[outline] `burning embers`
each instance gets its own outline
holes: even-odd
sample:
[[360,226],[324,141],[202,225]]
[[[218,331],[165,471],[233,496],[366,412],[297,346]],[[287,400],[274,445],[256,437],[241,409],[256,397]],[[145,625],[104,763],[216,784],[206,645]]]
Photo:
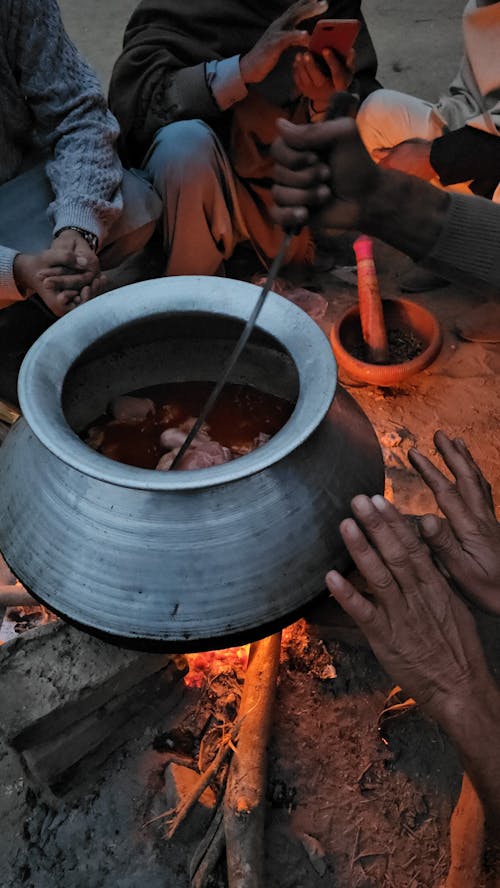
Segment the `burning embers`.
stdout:
[[[154,386],[115,399],[110,406],[109,413],[98,418],[82,435],[87,444],[109,458],[141,468],[168,470],[195,421],[212,388],[212,384],[207,382],[182,382]],[[247,385],[228,384],[224,389],[210,415],[179,464],[179,469],[195,469],[218,465],[244,455],[265,444],[286,423],[294,406],[285,399],[265,393]]]
[[189,666],[189,671],[184,680],[187,686],[200,688],[208,677],[213,678],[229,670],[233,670],[237,673],[245,672],[248,661],[249,644],[243,646],[185,655]]

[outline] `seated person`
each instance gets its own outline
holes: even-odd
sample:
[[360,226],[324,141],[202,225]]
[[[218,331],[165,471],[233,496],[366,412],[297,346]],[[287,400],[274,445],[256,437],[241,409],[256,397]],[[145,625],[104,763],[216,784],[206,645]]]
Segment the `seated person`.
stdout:
[[[500,202],[500,101],[498,95],[500,84],[500,3],[493,0],[468,0],[463,15],[464,56],[458,73],[445,94],[435,104],[392,90],[380,90],[368,98],[361,107],[358,116],[358,127],[364,143],[373,159],[380,164],[425,178],[438,186],[482,195]],[[401,290],[409,292],[417,292],[443,286],[445,282],[417,268],[401,278]]]
[[106,247],[113,265],[127,253],[140,248],[149,239],[160,211],[159,199],[148,183],[130,175],[124,192],[128,198],[124,213],[121,186],[123,171],[114,146],[120,129],[108,110],[97,79],[66,36],[56,0],[16,0],[0,6],[0,119],[0,305],[12,304],[0,311],[0,396],[15,403],[17,376],[20,364],[31,343],[58,317],[102,291],[104,284],[100,260]]
[[[496,518],[490,488],[461,439],[451,441],[439,431],[434,442],[455,480],[455,485],[415,449],[409,452],[410,461],[433,492],[444,517],[426,516],[420,521],[421,542],[406,521],[384,497],[356,497],[352,504],[354,518],[341,523],[342,538],[373,596],[367,599],[337,572],[329,572],[326,583],[335,599],[362,629],[385,670],[432,717],[448,732],[482,803],[491,840],[498,844],[500,837],[500,691],[487,666],[472,615],[430,558],[434,553],[459,591],[478,607],[500,617],[500,526]],[[272,147],[276,162],[273,195],[277,204],[272,215],[285,229],[309,222],[319,228],[342,227],[377,236],[452,278],[464,277],[499,287],[500,207],[485,198],[447,193],[402,172],[377,167],[366,152],[353,119],[343,118],[309,126],[294,126],[287,121],[279,122],[281,136]]]
[[[392,169],[383,169],[371,160],[361,140],[356,121],[344,117],[311,125],[296,126],[285,119],[278,122],[280,137],[273,145],[272,152],[275,159],[273,195],[276,204],[272,212],[274,220],[286,228],[308,224],[314,229],[351,229],[380,238],[449,280],[483,285],[484,290],[500,288],[500,264],[498,260],[500,237],[500,206],[484,198],[443,191],[420,179]],[[499,308],[494,302],[482,308]]]
[[[271,161],[268,149],[276,134],[275,125],[278,115],[304,122],[322,110],[335,90],[348,88],[363,97],[376,87],[376,56],[360,10],[360,0],[297,0],[291,5],[288,0],[201,0],[194,5],[181,0],[141,0],[125,31],[123,52],[115,64],[110,87],[110,105],[122,129],[121,152],[125,164],[142,165],[164,201],[163,236],[167,274],[214,274],[240,241],[250,240],[265,265],[275,253],[281,234],[269,218]],[[317,16],[360,18],[362,27],[356,43],[356,63],[354,75],[330,53],[326,52],[327,69],[322,70],[306,51],[293,61],[297,50],[307,50],[309,35]],[[307,229],[294,239],[287,258],[302,261],[311,256],[312,246]]]
[[327,574],[327,584],[333,597],[361,628],[384,669],[447,733],[456,746],[465,769],[483,805],[488,837],[495,850],[500,846],[500,690],[486,662],[473,615],[459,592],[453,591],[431,557],[435,553],[462,594],[476,606],[500,617],[500,525],[496,519],[490,488],[461,439],[450,440],[443,432],[436,432],[435,445],[455,479],[454,484],[417,450],[410,450],[409,459],[433,492],[445,518],[427,515],[419,521],[423,539],[419,539],[408,521],[383,497],[357,496],[352,503],[353,517],[341,522],[341,535],[357,567],[367,582],[370,595],[363,595],[336,571]]
[[365,146],[374,160],[382,165],[411,173],[445,187],[453,187],[460,183],[468,184],[463,190],[500,200],[500,143],[498,139],[500,124],[500,101],[497,94],[500,84],[500,3],[493,0],[468,0],[463,16],[463,30],[465,53],[458,73],[448,90],[435,104],[391,90],[378,90],[363,103],[358,114],[358,127]]

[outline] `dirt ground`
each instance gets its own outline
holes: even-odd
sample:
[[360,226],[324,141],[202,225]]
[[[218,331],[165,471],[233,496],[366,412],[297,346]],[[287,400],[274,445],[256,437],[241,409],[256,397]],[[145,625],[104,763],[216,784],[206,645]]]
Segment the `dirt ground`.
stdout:
[[[336,620],[328,608],[310,617],[311,624],[297,624],[286,631],[272,727],[265,842],[266,888],[438,888],[447,870],[449,818],[460,787],[461,771],[450,743],[439,730],[416,711],[384,724],[385,743],[376,725],[392,684],[368,650],[331,627]],[[166,810],[164,771],[173,750],[161,740],[167,735],[178,736],[178,726],[213,704],[202,690],[190,689],[169,724],[151,718],[142,734],[115,753],[103,766],[89,770],[87,779],[54,798],[32,785],[12,812],[20,834],[4,850],[3,886],[11,888],[26,884],[27,888],[142,888],[189,888],[189,863],[203,832],[167,841],[164,819],[145,827],[144,823]],[[466,439],[500,497],[500,469],[497,456],[500,410],[497,375],[500,370],[500,348],[462,342],[453,330],[458,315],[485,295],[451,286],[416,299],[432,308],[443,326],[444,344],[437,361],[407,384],[393,389],[345,384],[371,418],[383,447],[387,476],[386,493],[408,514],[435,510],[429,494],[408,465],[406,454],[411,443],[433,455],[432,431],[439,426]],[[356,289],[338,281],[332,272],[322,272],[304,281],[322,292],[329,304],[321,325],[328,331],[332,319],[355,299]],[[408,259],[378,243],[375,254],[383,295],[398,294],[397,276],[408,266]],[[209,886],[225,888],[224,863],[220,864]],[[197,744],[194,740],[187,761],[197,767]],[[485,626],[495,649],[495,626]],[[238,685],[231,671],[221,679]],[[350,256],[342,242],[344,261]]]
[[[285,633],[272,734],[265,843],[266,888],[438,888],[448,867],[448,820],[460,786],[461,770],[447,738],[416,711],[386,724],[384,743],[376,725],[391,683],[366,647],[331,639],[332,631],[298,624]],[[7,844],[0,837],[2,887],[13,888],[189,888],[189,862],[200,836],[167,842],[163,821],[144,827],[144,823],[165,809],[163,774],[169,755],[160,741],[176,724],[159,723],[152,716],[142,735],[124,746],[82,784],[57,799],[31,787],[12,810],[19,834]],[[413,444],[433,456],[432,432],[438,427],[465,439],[500,498],[499,430],[500,420],[500,347],[462,342],[455,332],[456,319],[468,308],[487,298],[486,294],[453,286],[411,298],[433,309],[443,328],[443,349],[433,365],[401,387],[390,389],[355,385],[340,377],[371,419],[384,449],[388,494],[405,513],[416,514],[435,510],[430,495],[407,464],[406,451]],[[459,59],[461,0],[446,0],[437,6],[431,1],[369,0],[363,4],[379,54],[383,83],[434,98],[455,71]],[[133,1],[112,0],[108,3],[61,1],[68,28],[106,82]],[[329,302],[322,324],[326,332],[343,308],[355,301],[356,290],[326,271],[300,282],[320,290]],[[381,244],[376,244],[376,260],[383,295],[399,295],[398,278],[410,261]],[[174,714],[177,724],[207,702],[202,690],[187,690],[180,710]],[[223,864],[212,881],[212,888],[225,888]],[[317,663],[332,665],[337,677],[325,678]],[[353,260],[343,244],[340,265],[350,265]]]

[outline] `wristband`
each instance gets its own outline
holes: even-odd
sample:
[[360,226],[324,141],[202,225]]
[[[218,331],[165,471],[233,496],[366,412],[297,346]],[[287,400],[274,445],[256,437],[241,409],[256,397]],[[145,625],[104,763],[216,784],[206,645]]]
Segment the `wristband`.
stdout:
[[96,254],[99,246],[98,237],[93,233],[80,228],[76,226],[64,226],[55,233],[54,238],[56,238],[64,231],[69,230],[77,232],[87,243],[93,251]]

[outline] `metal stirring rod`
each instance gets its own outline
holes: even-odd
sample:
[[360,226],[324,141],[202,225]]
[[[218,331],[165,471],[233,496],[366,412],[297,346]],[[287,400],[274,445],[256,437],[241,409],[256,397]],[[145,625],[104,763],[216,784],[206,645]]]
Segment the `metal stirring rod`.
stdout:
[[254,329],[257,319],[269,292],[278,275],[292,237],[293,233],[285,233],[280,248],[272,264],[267,278],[253,310],[219,379],[215,385],[206,402],[169,468],[170,471],[177,466],[201,428],[207,417],[213,408],[233,369]]
[[[268,276],[252,313],[246,324],[238,341],[219,380],[212,391],[171,465],[170,470],[176,467],[197,434],[216,402],[251,334],[268,293],[272,286],[278,274],[292,237],[298,231],[294,231],[285,233],[279,250],[271,266]],[[355,116],[356,110],[360,100],[356,95],[345,92],[335,93],[330,103],[326,118],[330,120],[344,116]]]

